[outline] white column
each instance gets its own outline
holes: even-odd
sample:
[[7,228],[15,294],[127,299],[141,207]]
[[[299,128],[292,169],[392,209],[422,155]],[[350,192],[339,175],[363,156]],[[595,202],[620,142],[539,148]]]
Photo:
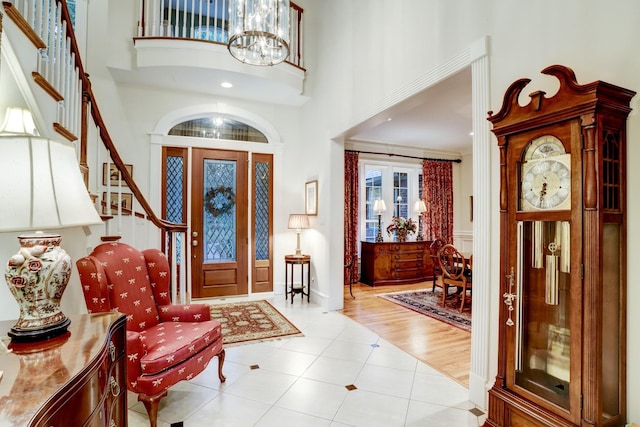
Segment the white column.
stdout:
[[473,192],[474,196],[473,231],[473,295],[472,304],[471,365],[469,376],[469,400],[481,408],[487,408],[487,391],[493,380],[489,375],[490,348],[491,344],[490,323],[492,310],[490,274],[491,268],[491,202],[492,198],[491,185],[492,168],[491,159],[492,138],[487,113],[490,108],[490,76],[488,50],[489,39],[486,37],[474,43],[470,48],[472,76],[473,165]]

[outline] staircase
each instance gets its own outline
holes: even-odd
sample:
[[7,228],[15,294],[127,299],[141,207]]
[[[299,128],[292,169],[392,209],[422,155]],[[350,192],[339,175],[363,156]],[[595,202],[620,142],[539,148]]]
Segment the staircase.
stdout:
[[[114,141],[101,112],[82,58],[67,6],[66,0],[3,0],[3,38],[2,43],[3,69],[10,68],[17,86],[33,116],[41,135],[54,139],[66,139],[77,144],[78,164],[83,174],[86,186],[105,225],[100,239],[90,238],[84,248],[93,247],[101,241],[122,241],[136,247],[160,246],[171,262],[173,301],[183,303],[190,299],[190,262],[185,262],[180,266],[180,254],[186,254],[187,225],[170,222],[156,214],[134,179],[129,166],[134,163],[122,158],[117,148],[125,149],[130,140]],[[144,71],[150,69],[169,70],[179,64],[153,62],[170,55],[164,55],[166,47],[196,47],[195,52],[205,45],[208,52],[226,51],[226,36],[218,38],[226,27],[228,0],[215,1],[199,0],[167,3],[161,0],[136,0],[133,14],[125,17],[137,25],[131,28],[131,37],[136,54],[134,67],[144,80]],[[284,67],[243,68],[241,73],[251,78],[258,78],[263,86],[279,87],[282,103],[296,104],[301,102],[305,75],[303,52],[303,9],[291,2],[289,15],[290,27],[290,54]],[[239,72],[237,60],[225,55],[211,67],[226,72]],[[189,71],[204,70],[197,55],[190,55],[196,64],[187,64]],[[111,125],[115,135],[119,129]]]
[[[143,233],[161,233],[163,250],[169,258],[171,265],[173,302],[186,303],[190,298],[190,292],[186,286],[190,263],[184,263],[180,269],[178,253],[185,253],[184,246],[187,225],[169,222],[156,215],[127,168],[117,149],[104,121],[91,87],[91,82],[83,66],[66,2],[16,0],[12,2],[3,2],[2,35],[2,56],[29,108],[32,112],[40,134],[55,139],[65,139],[77,145],[78,162],[88,190],[105,222],[105,230],[100,239],[104,241],[121,240],[123,227],[128,223],[136,230],[141,219],[144,223]],[[116,170],[116,184],[109,179],[103,184],[102,163],[107,170]],[[123,207],[123,188],[132,195],[130,204]],[[116,203],[112,203],[110,194],[115,194]],[[99,242],[87,242],[92,246]]]

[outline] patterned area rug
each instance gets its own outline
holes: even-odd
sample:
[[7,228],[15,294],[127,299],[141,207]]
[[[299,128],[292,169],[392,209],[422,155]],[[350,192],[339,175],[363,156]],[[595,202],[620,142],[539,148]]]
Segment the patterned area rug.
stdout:
[[287,336],[302,336],[301,331],[290,322],[276,309],[268,302],[264,300],[216,304],[210,305],[211,318],[219,321],[222,325],[223,341],[225,345],[244,343],[251,341],[262,341],[281,338]]
[[445,307],[441,307],[442,297],[441,291],[438,288],[434,293],[430,290],[412,291],[405,291],[376,295],[382,298],[438,320],[467,331],[471,331],[471,314],[470,307],[466,307],[461,314],[459,311],[459,299],[455,298],[447,298]]

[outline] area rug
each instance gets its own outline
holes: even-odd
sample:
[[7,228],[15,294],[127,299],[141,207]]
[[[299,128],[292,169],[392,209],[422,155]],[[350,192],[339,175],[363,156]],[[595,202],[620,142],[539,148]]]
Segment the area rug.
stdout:
[[442,295],[440,291],[433,292],[430,290],[422,290],[418,291],[406,291],[381,294],[377,296],[410,309],[464,330],[471,331],[471,313],[470,308],[465,308],[461,314],[459,311],[459,300],[455,298],[448,298],[445,308],[441,306],[442,299]]
[[263,300],[215,304],[210,305],[211,318],[219,321],[222,325],[223,343],[227,345],[231,345],[256,341],[262,341],[293,336],[302,336],[300,330],[295,326],[267,301]]

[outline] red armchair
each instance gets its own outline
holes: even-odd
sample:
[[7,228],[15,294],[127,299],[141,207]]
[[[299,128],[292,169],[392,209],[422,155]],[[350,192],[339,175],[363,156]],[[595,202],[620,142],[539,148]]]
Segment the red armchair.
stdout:
[[127,333],[126,344],[128,389],[138,394],[138,398],[146,407],[152,427],[156,426],[159,401],[167,395],[167,389],[182,380],[189,380],[202,372],[213,357],[218,355],[218,375],[221,382],[226,381],[222,371],[225,354],[220,322],[210,319],[209,307],[205,304],[173,305],[170,300],[170,278],[168,261],[160,250],[150,249],[141,252],[125,244],[119,243],[104,243],[95,248],[91,255],[78,260],[77,265],[88,312],[118,311],[127,315]]

